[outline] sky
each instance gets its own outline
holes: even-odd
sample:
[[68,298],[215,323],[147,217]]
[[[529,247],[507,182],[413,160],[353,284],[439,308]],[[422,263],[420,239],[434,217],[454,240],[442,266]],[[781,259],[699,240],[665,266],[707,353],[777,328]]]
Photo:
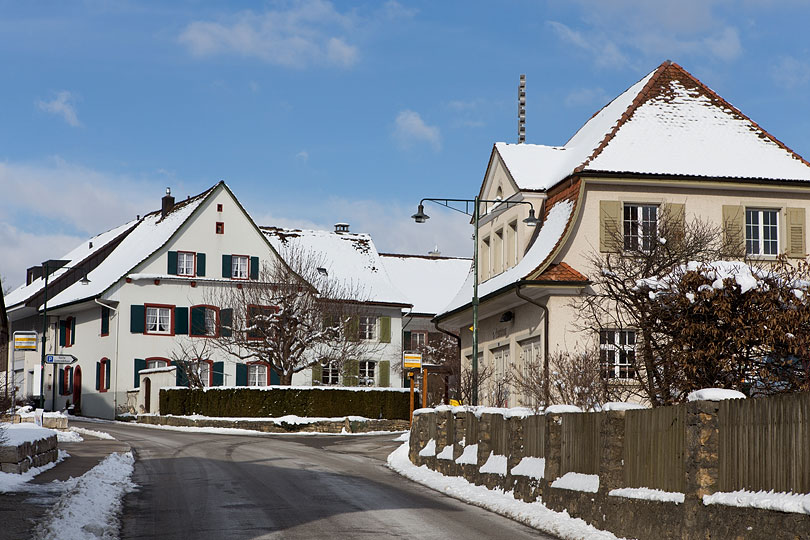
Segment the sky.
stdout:
[[470,256],[472,229],[466,216],[428,205],[429,223],[417,226],[409,217],[422,197],[473,198],[479,190],[494,143],[517,141],[517,89],[520,73],[527,77],[527,143],[562,145],[600,108],[669,58],[678,63],[799,154],[810,158],[810,41],[806,40],[810,0],[568,0],[330,2],[323,0],[248,2],[177,1],[167,2],[92,0],[69,2],[0,2],[0,61],[4,75],[0,90],[0,271],[5,288],[24,282],[25,268],[62,255],[90,237],[158,208],[167,186],[178,199],[199,193],[224,179],[259,225],[331,229],[336,222],[350,222],[352,232],[370,232],[379,251],[423,254],[437,247],[445,255]]

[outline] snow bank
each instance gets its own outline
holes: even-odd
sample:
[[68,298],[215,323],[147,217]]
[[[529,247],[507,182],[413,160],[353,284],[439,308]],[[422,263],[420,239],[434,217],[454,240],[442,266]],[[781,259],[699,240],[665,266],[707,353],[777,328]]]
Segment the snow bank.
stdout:
[[4,427],[5,441],[3,444],[9,446],[18,446],[26,442],[32,442],[44,439],[56,435],[57,432],[51,429],[40,427],[32,423],[26,423],[12,424],[4,423],[0,425]]
[[107,440],[116,440],[116,438],[105,432],[97,431],[79,427],[71,427],[69,431],[89,436]]
[[730,506],[755,508],[795,513],[810,514],[810,494],[799,494],[769,491],[761,491],[755,492],[743,490],[729,492],[719,492],[702,497],[704,505],[718,504]]
[[408,445],[402,445],[388,456],[388,466],[403,476],[446,495],[510,518],[534,528],[567,540],[616,540],[616,536],[609,532],[596,529],[581,519],[570,517],[567,512],[556,512],[547,508],[541,502],[529,503],[515,499],[512,494],[499,489],[491,490],[483,486],[476,486],[459,477],[447,477],[424,466],[417,467],[408,460]]
[[461,455],[454,461],[458,464],[466,464],[477,465],[478,461],[477,454],[478,449],[478,445],[474,444],[465,447]]
[[57,443],[76,443],[81,442],[84,440],[79,433],[72,431],[57,431]]
[[597,493],[599,486],[599,479],[598,475],[585,474],[573,472],[569,472],[564,475],[556,479],[551,485],[551,487],[586,492]]
[[706,388],[694,391],[688,394],[687,399],[689,401],[698,401],[702,400],[711,401],[719,401],[731,399],[746,399],[746,395],[738,391],[718,388]]
[[537,479],[544,479],[545,463],[545,458],[531,457],[524,457],[519,464],[512,468],[511,474],[515,476],[525,476]]
[[546,414],[574,413],[578,413],[583,412],[582,409],[574,405],[566,405],[562,404],[560,405],[552,405],[546,408],[544,412]]
[[0,472],[0,493],[15,491],[19,489],[24,484],[28,482],[43,472],[52,468],[65,459],[69,457],[68,453],[59,449],[57,460],[53,462],[40,467],[35,467],[30,469],[26,472],[21,474]]
[[678,504],[684,503],[685,496],[683,493],[673,492],[669,492],[661,490],[646,488],[621,488],[611,490],[608,495],[613,496],[654,501],[671,502]]
[[505,477],[507,470],[507,457],[503,455],[498,455],[491,452],[486,462],[480,467],[479,472],[482,473],[497,474]]
[[435,456],[436,452],[436,442],[434,439],[430,439],[425,446],[419,453],[418,455],[422,457],[431,457]]
[[619,411],[636,410],[644,409],[648,408],[638,403],[618,402],[609,402],[604,404],[601,408],[602,411]]
[[54,505],[48,520],[38,527],[38,537],[44,540],[88,540],[98,538],[113,539],[118,537],[121,500],[125,494],[134,490],[136,486],[130,480],[135,461],[132,452],[122,454],[114,453],[82,476],[65,482],[67,488]]

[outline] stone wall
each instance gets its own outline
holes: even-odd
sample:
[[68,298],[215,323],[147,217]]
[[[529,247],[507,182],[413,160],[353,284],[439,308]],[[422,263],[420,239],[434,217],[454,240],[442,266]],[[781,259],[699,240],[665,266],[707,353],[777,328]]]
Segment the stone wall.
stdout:
[[338,420],[321,421],[302,424],[261,420],[197,419],[179,416],[141,415],[137,417],[137,423],[189,427],[204,427],[233,428],[273,433],[309,432],[328,433],[363,433],[379,431],[404,431],[408,429],[408,420],[369,419],[365,421],[355,421],[345,418]]
[[32,467],[39,467],[55,461],[58,457],[57,442],[56,434],[52,436],[34,441],[28,441],[16,446],[0,446],[0,472],[20,474],[26,472]]
[[[703,504],[703,496],[718,491],[719,466],[718,403],[698,401],[686,404],[682,438],[684,475],[683,502],[667,502],[610,495],[611,490],[635,486],[625,486],[625,411],[549,414],[544,416],[542,455],[545,461],[542,478],[513,474],[512,470],[525,456],[525,448],[538,446],[537,441],[524,441],[524,434],[532,431],[526,426],[539,420],[525,409],[502,409],[440,406],[436,409],[422,409],[415,412],[410,437],[409,455],[412,462],[452,476],[461,476],[474,484],[511,490],[518,499],[531,502],[541,497],[546,506],[582,519],[598,528],[608,530],[617,535],[642,539],[785,539],[810,538],[810,515],[769,510]],[[598,489],[596,493],[551,487],[553,482],[568,472],[581,472],[565,470],[578,461],[564,452],[593,452],[591,462],[598,459]],[[567,419],[576,414],[598,415],[598,445],[594,448],[584,448],[563,429]],[[484,473],[479,470],[493,452],[506,452],[507,474]],[[465,464],[456,462],[466,447],[477,443],[477,464]],[[452,445],[452,459],[440,459],[424,451],[432,439],[435,443],[435,454]],[[493,426],[504,426],[505,442],[500,434],[491,432]],[[630,414],[647,414],[641,410]]]

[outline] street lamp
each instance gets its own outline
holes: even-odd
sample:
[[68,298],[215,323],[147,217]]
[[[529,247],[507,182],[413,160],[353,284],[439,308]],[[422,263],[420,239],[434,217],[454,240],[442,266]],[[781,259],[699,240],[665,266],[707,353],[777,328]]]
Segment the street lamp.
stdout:
[[[65,266],[68,261],[62,260],[50,260],[42,263],[42,268],[44,276],[44,282],[43,321],[43,325],[41,355],[40,384],[39,408],[44,409],[45,400],[44,393],[44,375],[46,351],[47,317],[48,286],[49,270],[49,266],[54,266],[54,271],[62,268],[69,269],[76,269],[76,267]],[[85,273],[84,277],[79,281],[83,285],[88,285],[90,281]],[[57,382],[54,379],[54,384]]]
[[[425,223],[430,217],[424,213],[424,202],[428,201],[436,203],[456,211],[473,217],[474,227],[474,246],[473,261],[474,279],[472,303],[473,311],[473,345],[472,368],[472,405],[478,405],[478,308],[479,304],[478,291],[478,247],[479,225],[480,204],[504,204],[507,209],[518,204],[526,204],[530,206],[529,215],[523,221],[528,227],[536,227],[540,221],[536,218],[533,206],[530,201],[487,200],[476,197],[472,199],[451,199],[423,198],[420,202],[416,213],[411,216],[417,223]],[[452,203],[464,203],[464,209],[455,207]]]

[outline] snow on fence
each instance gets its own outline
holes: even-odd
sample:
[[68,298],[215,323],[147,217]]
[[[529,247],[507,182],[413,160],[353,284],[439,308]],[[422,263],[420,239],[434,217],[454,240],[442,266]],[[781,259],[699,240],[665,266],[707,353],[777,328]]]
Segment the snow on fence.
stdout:
[[743,489],[752,491],[769,490],[780,492],[810,493],[810,451],[808,447],[810,439],[810,392],[771,397],[766,399],[730,400],[720,402],[718,414],[719,442],[719,491],[727,492]]
[[628,488],[649,488],[672,492],[683,492],[685,488],[685,428],[686,404],[647,410],[629,410],[625,414],[624,453],[624,482]]

